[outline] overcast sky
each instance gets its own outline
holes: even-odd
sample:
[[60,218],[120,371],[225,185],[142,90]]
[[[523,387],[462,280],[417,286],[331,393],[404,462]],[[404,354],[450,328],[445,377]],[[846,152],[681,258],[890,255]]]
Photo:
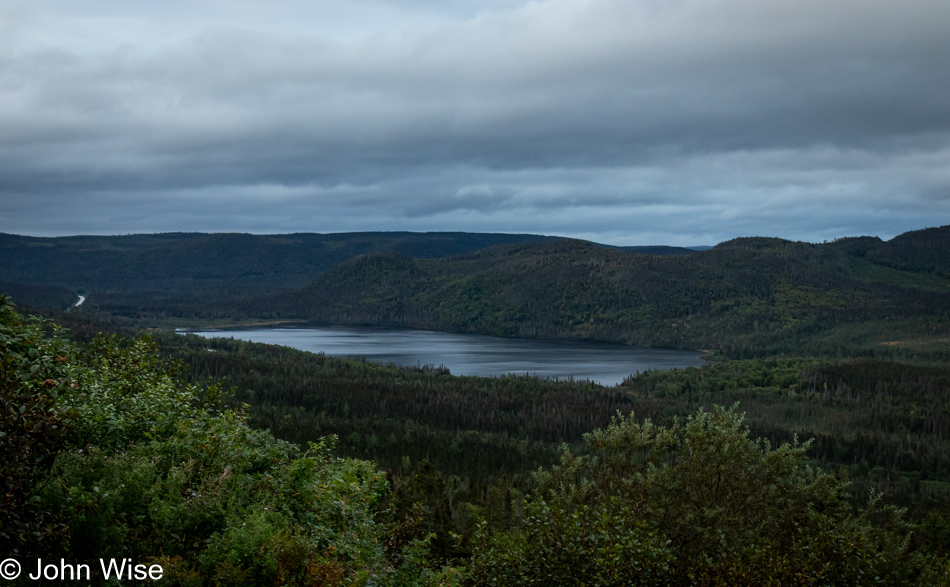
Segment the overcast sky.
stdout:
[[814,241],[864,233],[888,238],[904,231],[950,223],[950,2],[946,0],[375,0],[0,0],[0,232],[48,236],[172,231],[323,232],[378,230],[525,232],[572,236],[615,244],[707,245],[738,236],[762,235]]

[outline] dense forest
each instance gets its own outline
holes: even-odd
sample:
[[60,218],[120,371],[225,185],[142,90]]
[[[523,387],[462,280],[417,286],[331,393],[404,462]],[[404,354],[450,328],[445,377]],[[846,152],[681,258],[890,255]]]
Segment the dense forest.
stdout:
[[607,425],[617,413],[632,413],[666,425],[699,409],[739,405],[753,433],[777,445],[797,439],[813,443],[807,457],[812,464],[849,482],[849,493],[857,504],[873,490],[885,494],[887,503],[907,508],[918,521],[950,505],[950,398],[950,366],[878,359],[779,358],[721,361],[706,367],[638,373],[612,389],[585,381],[555,381],[523,376],[493,378],[453,376],[439,367],[400,368],[247,342],[176,335],[159,335],[154,339],[164,354],[190,365],[185,380],[199,385],[223,379],[235,389],[237,400],[248,405],[251,421],[285,439],[304,444],[332,433],[340,438],[339,454],[375,460],[395,479],[411,479],[421,462],[433,466],[426,474],[436,476],[443,493],[426,497],[434,509],[444,508],[447,516],[437,525],[444,539],[450,532],[467,537],[473,527],[467,512],[471,504],[485,505],[499,486],[523,492],[533,488],[533,471],[556,463],[563,443],[577,448],[585,432]]
[[[224,302],[304,286],[320,273],[360,255],[393,251],[412,257],[427,258],[472,252],[492,245],[549,240],[553,237],[513,234],[368,232],[362,233],[266,235],[180,233],[116,236],[86,236],[42,238],[0,234],[0,280],[8,291],[28,294],[18,299],[29,299],[44,307],[65,308],[76,299],[68,297],[48,299],[65,289],[95,292],[97,298],[104,296],[194,310],[203,300],[214,299]],[[45,299],[35,297],[35,289],[46,288]],[[24,287],[32,287],[34,291],[24,292]]]
[[[327,270],[364,255],[389,253],[424,259],[458,255],[507,244],[556,241],[562,238],[525,234],[366,232],[356,233],[267,235],[180,233],[144,235],[37,238],[0,233],[0,289],[33,307],[64,310],[76,302],[75,292],[90,293],[90,306],[114,321],[131,318],[131,324],[147,319],[158,326],[187,325],[199,320],[232,320],[237,316],[257,322],[256,311],[248,317],[245,307],[255,307],[257,298],[299,289]],[[661,255],[681,255],[693,253],[693,249],[665,246],[611,247],[596,245],[603,248]]]
[[[267,293],[303,287],[321,273],[361,255],[384,253],[394,253],[413,258],[434,258],[471,253],[488,247],[508,244],[562,240],[557,237],[524,234],[366,232],[358,233],[265,235],[181,233],[116,236],[86,236],[42,238],[0,234],[0,283],[3,291],[16,293],[19,299],[30,300],[34,306],[64,309],[76,300],[72,293],[77,290],[95,292],[97,298],[160,306],[195,312],[202,301],[213,299],[227,303]],[[652,254],[679,255],[693,253],[691,249],[663,246],[615,248]]]
[[[131,283],[125,291],[82,287],[87,303],[63,312],[80,288],[76,283],[20,279],[5,261],[0,274],[17,300],[58,325],[22,317],[3,300],[4,388],[2,447],[8,488],[0,537],[14,552],[93,557],[111,547],[164,562],[178,584],[421,585],[810,584],[946,584],[950,573],[950,226],[906,233],[888,241],[863,236],[814,245],[764,238],[735,239],[705,251],[625,250],[565,239],[498,242],[458,236],[408,252],[409,235],[390,234],[373,250],[341,254],[304,280],[303,272],[270,291],[247,286],[248,275],[220,274],[216,283],[194,281],[194,273],[161,293]],[[520,376],[459,377],[438,366],[399,368],[246,342],[171,333],[166,326],[202,322],[284,321],[401,326],[512,336],[592,340],[711,351],[709,366],[637,373],[614,387]],[[350,479],[310,506],[293,497],[335,481]],[[330,510],[358,495],[366,502],[350,519]],[[142,254],[147,237],[131,238],[126,260]],[[182,504],[203,495],[206,518]],[[162,247],[191,241],[180,235],[158,235]],[[145,492],[141,503],[121,491],[123,483]],[[119,280],[131,264],[99,278]],[[226,473],[216,451],[236,462]],[[110,467],[130,466],[133,478]]]
[[[0,505],[0,546],[30,571],[36,559],[86,561],[120,555],[157,570],[168,585],[739,585],[942,584],[947,578],[947,526],[938,514],[917,523],[872,492],[856,507],[848,497],[848,485],[838,476],[807,466],[812,441],[775,444],[755,437],[736,408],[699,409],[665,423],[621,415],[558,450],[556,463],[536,470],[523,494],[502,477],[478,500],[464,478],[444,474],[425,460],[409,474],[385,473],[372,461],[333,454],[338,436],[330,434],[303,445],[276,439],[272,432],[249,426],[245,410],[235,407],[220,383],[189,383],[151,340],[88,335],[78,323],[74,337],[54,324],[20,316],[5,297],[0,297],[0,417],[3,425],[0,444],[5,492]],[[368,381],[367,387],[406,382],[437,388],[469,383],[432,370],[398,370],[310,355],[319,362],[311,378]],[[489,379],[473,383],[485,386],[484,402],[497,392],[510,398],[566,392],[597,398],[607,391],[590,386],[572,389],[532,380],[509,382]],[[750,385],[785,385],[803,367],[814,384],[834,374],[799,365],[765,365],[765,371],[739,366]],[[211,354],[259,355],[264,363],[282,365],[281,349],[246,346],[203,347],[196,338],[172,338],[165,347]],[[662,396],[699,375],[690,369],[685,380],[637,376],[614,394]],[[721,372],[695,391],[700,394],[728,387],[736,374]],[[513,423],[488,419],[482,424],[504,432]],[[925,388],[942,376],[935,371],[920,379]],[[106,585],[105,577],[93,571],[86,582]],[[466,523],[465,536],[447,529]],[[541,430],[542,442],[560,433]]]

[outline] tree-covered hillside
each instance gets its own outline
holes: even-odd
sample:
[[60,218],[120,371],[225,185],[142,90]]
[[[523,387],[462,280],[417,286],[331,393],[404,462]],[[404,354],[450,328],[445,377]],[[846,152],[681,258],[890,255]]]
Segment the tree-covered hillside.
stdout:
[[950,276],[950,231],[947,226],[942,228],[923,229],[902,234],[887,242],[871,247],[867,252],[867,258],[875,262],[902,269],[919,272],[932,272],[945,277]]
[[[870,353],[879,342],[947,336],[950,331],[950,277],[944,276],[934,251],[943,248],[950,226],[883,243],[874,239],[851,239],[818,245],[767,238],[743,238],[723,243],[710,250],[682,256],[642,255],[602,248],[579,240],[497,247],[463,256],[424,261],[396,254],[366,255],[324,273],[300,292],[258,300],[245,310],[271,316],[334,323],[385,324],[507,336],[586,339],[671,347],[710,349],[736,357],[788,352],[806,345],[821,352],[844,356]],[[914,251],[920,251],[919,264],[878,263],[875,259],[916,259]]]
[[[65,309],[76,302],[76,292],[88,293],[90,309],[112,315],[136,318],[162,316],[218,318],[235,316],[237,302],[267,294],[302,288],[324,271],[364,254],[394,253],[413,258],[436,258],[469,253],[493,246],[516,243],[553,241],[559,238],[525,234],[437,232],[429,233],[389,232],[268,235],[179,233],[145,235],[39,238],[0,234],[0,290],[9,292],[22,303],[38,308]],[[669,255],[691,254],[692,250],[679,247],[649,246],[621,248],[629,251]]]
[[40,238],[0,234],[0,281],[19,284],[51,285],[101,294],[119,292],[170,292],[179,294],[209,288],[215,291],[232,292],[241,289],[272,291],[305,285],[321,272],[359,255],[390,251],[417,258],[430,258],[468,253],[493,245],[524,242],[542,242],[554,238],[535,235],[460,233],[365,232],[359,233],[267,235],[179,233],[144,235]]

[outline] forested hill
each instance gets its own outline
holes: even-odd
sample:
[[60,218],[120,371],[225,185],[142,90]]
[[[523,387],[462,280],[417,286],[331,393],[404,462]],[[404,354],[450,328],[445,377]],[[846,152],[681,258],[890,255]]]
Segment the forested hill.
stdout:
[[305,289],[258,302],[256,308],[274,308],[273,316],[339,323],[385,324],[512,336],[586,339],[687,348],[715,349],[734,356],[792,351],[806,343],[814,350],[848,354],[857,350],[844,347],[842,341],[864,339],[875,344],[936,336],[946,328],[950,302],[950,279],[945,272],[950,226],[910,233],[885,242],[867,236],[818,245],[771,238],[739,238],[708,250],[680,256],[640,255],[596,246],[586,242],[567,240],[496,247],[468,255],[425,261],[391,253],[364,256],[325,272]]
[[945,277],[950,277],[950,226],[945,226],[940,228],[919,230],[902,234],[887,242],[880,245],[870,247],[866,256],[873,261],[901,269],[905,269],[913,271],[935,272]]
[[802,352],[839,355],[876,354],[883,343],[891,343],[890,351],[929,357],[947,346],[930,344],[947,336],[950,307],[950,226],[908,232],[885,242],[876,237],[853,237],[816,245],[762,237],[734,239],[700,252],[674,247],[611,247],[583,241],[534,235],[451,233],[359,233],[320,235],[173,234],[43,239],[0,234],[0,286],[23,305],[66,308],[80,289],[91,295],[81,310],[104,319],[119,318],[141,326],[166,327],[192,324],[199,320],[232,323],[277,319],[317,321],[325,323],[388,325],[511,336],[596,340],[682,348],[702,348],[740,357]]
[[[324,271],[361,255],[391,252],[414,258],[434,258],[471,253],[488,247],[508,244],[555,241],[561,237],[526,234],[443,232],[418,233],[406,232],[360,232],[356,233],[271,235],[179,233],[114,236],[84,236],[41,238],[0,234],[0,291],[11,292],[20,302],[43,307],[64,307],[75,300],[73,292],[80,290],[101,294],[155,293],[197,295],[223,303],[238,297],[303,287]],[[692,249],[666,246],[623,247],[628,251],[669,255],[690,254]]]
[[117,236],[87,236],[40,238],[0,234],[0,282],[20,284],[41,284],[100,292],[188,291],[210,286],[222,286],[275,289],[304,286],[322,271],[360,255],[389,251],[417,258],[431,258],[469,253],[490,246],[513,243],[550,241],[557,237],[521,234],[363,232],[359,233],[267,235],[181,233]]

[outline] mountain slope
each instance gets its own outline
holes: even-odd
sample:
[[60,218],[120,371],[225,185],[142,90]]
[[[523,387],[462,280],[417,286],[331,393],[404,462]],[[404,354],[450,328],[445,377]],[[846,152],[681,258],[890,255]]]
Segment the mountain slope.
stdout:
[[713,348],[730,352],[757,347],[764,350],[782,339],[787,348],[803,338],[843,325],[888,320],[926,320],[945,325],[950,304],[950,280],[931,275],[925,287],[915,287],[905,272],[867,262],[834,243],[817,245],[766,238],[743,238],[723,243],[710,250],[681,256],[638,255],[571,240],[497,247],[464,256],[432,260],[412,259],[394,254],[365,256],[332,269],[298,292],[259,302],[256,306],[274,308],[274,315],[338,323],[384,324],[511,336],[585,339],[688,348]]
[[905,270],[920,272],[931,272],[946,277],[950,277],[950,225],[936,228],[931,228],[907,232],[877,246],[868,251],[867,258],[873,262]]
[[493,245],[521,242],[541,242],[557,238],[536,235],[498,234],[381,232],[363,233],[270,235],[177,233],[173,234],[39,238],[0,234],[0,281],[19,284],[47,285],[105,293],[114,292],[185,292],[208,288],[275,290],[304,286],[320,273],[338,264],[363,254],[393,251],[413,257],[429,258],[468,253]]

